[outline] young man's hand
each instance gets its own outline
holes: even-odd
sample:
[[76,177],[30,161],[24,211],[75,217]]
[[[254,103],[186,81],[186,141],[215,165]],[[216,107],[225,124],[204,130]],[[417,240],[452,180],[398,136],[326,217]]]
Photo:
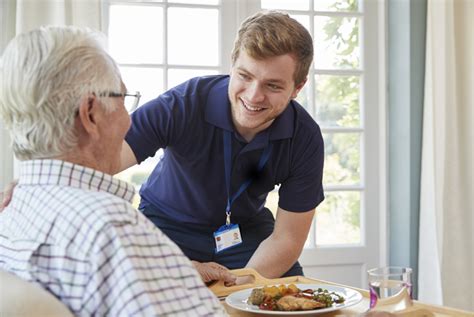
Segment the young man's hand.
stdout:
[[213,262],[204,262],[204,263],[193,261],[192,262],[194,266],[199,273],[204,283],[206,283],[217,280],[222,280],[226,283],[235,284],[236,276],[231,273],[227,268],[217,263]]
[[0,207],[0,212],[2,212],[5,207],[7,207],[10,202],[13,195],[13,193],[14,189],[18,183],[18,180],[14,180],[6,186],[3,192],[0,193],[1,202]]

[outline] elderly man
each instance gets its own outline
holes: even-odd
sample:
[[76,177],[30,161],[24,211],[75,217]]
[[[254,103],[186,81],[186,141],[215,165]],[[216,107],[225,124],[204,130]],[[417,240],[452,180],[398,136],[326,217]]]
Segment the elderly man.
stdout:
[[124,137],[130,126],[130,119],[124,105],[124,98],[139,97],[127,93],[116,64],[105,51],[97,34],[87,30],[70,27],[44,27],[16,37],[6,48],[0,67],[0,114],[12,137],[14,154],[22,161],[19,181],[10,204],[0,215],[0,267],[45,288],[66,304],[73,313],[80,316],[183,315],[196,316],[225,315],[220,303],[205,286],[194,267],[177,246],[130,204],[134,191],[132,186],[111,176],[121,167],[120,155]]

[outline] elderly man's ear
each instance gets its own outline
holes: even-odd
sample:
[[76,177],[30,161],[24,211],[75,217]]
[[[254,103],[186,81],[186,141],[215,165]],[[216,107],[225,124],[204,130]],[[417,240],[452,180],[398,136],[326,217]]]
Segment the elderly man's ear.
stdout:
[[98,123],[102,122],[103,118],[104,112],[97,97],[93,94],[91,94],[82,98],[78,111],[77,121],[76,124],[79,124],[84,133],[94,140],[98,140],[100,137],[100,129]]

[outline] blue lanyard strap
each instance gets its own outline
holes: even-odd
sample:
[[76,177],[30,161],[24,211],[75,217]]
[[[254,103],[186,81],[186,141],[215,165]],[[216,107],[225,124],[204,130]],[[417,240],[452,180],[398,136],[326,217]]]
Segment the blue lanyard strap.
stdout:
[[[225,180],[226,181],[227,197],[228,197],[226,211],[227,218],[226,219],[226,224],[229,225],[230,223],[230,209],[232,204],[240,195],[251,183],[254,178],[250,178],[242,183],[237,191],[232,195],[230,195],[231,177],[231,166],[232,162],[231,149],[231,131],[224,130],[223,138],[224,154]],[[257,172],[261,172],[262,171],[270,156],[272,149],[272,145],[273,144],[269,143],[263,152],[258,163]]]

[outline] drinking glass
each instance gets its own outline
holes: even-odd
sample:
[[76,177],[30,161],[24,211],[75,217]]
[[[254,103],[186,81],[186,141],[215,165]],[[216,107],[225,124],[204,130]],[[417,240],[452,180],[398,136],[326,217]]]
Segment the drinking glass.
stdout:
[[412,269],[404,267],[383,267],[368,270],[368,276],[370,295],[370,308],[385,306],[385,311],[394,311],[406,309],[409,306],[411,306],[412,296]]

